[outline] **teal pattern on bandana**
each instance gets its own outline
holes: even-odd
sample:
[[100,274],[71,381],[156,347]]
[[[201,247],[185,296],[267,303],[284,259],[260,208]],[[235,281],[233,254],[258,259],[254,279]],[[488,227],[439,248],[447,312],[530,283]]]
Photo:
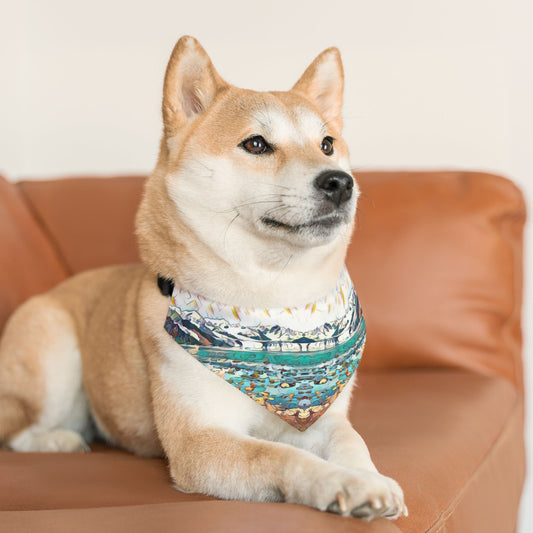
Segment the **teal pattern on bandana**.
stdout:
[[301,431],[305,430],[325,412],[347,384],[360,362],[366,338],[365,323],[354,287],[345,268],[335,288],[327,297],[303,306],[288,308],[242,308],[214,302],[184,290],[174,289],[164,327],[174,340],[205,366],[258,403]]

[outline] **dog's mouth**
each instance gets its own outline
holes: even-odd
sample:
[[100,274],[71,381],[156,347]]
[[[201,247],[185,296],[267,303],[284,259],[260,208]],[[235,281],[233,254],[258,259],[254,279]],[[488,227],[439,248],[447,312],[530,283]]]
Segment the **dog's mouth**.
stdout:
[[337,213],[315,218],[307,222],[295,224],[289,224],[273,218],[263,217],[260,219],[263,224],[269,227],[278,229],[293,233],[308,229],[313,230],[328,230],[336,227],[344,222],[344,217],[340,216]]

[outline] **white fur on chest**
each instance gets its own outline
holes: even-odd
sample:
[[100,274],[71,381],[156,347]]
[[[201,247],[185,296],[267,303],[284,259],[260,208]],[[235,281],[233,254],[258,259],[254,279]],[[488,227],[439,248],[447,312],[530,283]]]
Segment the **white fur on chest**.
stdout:
[[218,376],[198,361],[167,334],[163,330],[163,337],[160,341],[160,376],[176,404],[176,408],[187,405],[189,412],[195,412],[196,422],[201,426],[220,427],[243,434],[252,434],[257,426],[274,426],[286,423]]

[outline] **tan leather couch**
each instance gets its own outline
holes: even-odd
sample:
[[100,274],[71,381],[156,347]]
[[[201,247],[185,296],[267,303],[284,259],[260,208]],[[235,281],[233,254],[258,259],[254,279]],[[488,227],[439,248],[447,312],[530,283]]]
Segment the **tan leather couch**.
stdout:
[[[351,420],[364,437],[380,470],[397,479],[404,488],[410,516],[393,522],[379,520],[369,523],[289,504],[265,504],[221,501],[195,494],[183,494],[172,489],[164,460],[139,458],[98,444],[90,454],[20,454],[0,451],[0,531],[92,532],[101,531],[267,532],[386,532],[509,533],[514,532],[525,469],[523,430],[524,403],[521,352],[522,233],[526,210],[521,193],[510,181],[493,175],[467,172],[376,172],[357,174],[362,190],[356,230],[347,261],[367,319],[368,342],[351,411]],[[88,178],[12,183],[0,179],[0,328],[17,304],[32,295],[46,290],[70,275],[96,266],[138,261],[132,228],[144,178],[140,177]]]

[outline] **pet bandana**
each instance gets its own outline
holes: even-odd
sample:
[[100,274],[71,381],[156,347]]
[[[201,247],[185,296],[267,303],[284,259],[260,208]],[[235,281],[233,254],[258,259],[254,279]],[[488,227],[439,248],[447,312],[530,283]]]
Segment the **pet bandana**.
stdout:
[[164,328],[171,337],[201,363],[233,386],[299,430],[304,431],[326,411],[346,385],[360,362],[366,337],[365,323],[354,287],[345,268],[335,288],[328,296],[303,306],[287,308],[242,308],[214,302],[186,291],[174,288]]

